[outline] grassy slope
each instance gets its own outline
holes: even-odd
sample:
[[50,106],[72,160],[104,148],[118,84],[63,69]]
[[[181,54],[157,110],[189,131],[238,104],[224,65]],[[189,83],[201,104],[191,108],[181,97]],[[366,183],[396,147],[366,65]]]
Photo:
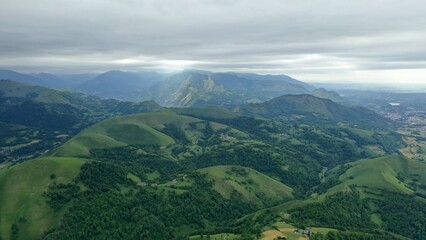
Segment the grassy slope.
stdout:
[[[19,227],[19,235],[28,239],[34,239],[39,237],[46,229],[50,227],[59,220],[63,212],[55,212],[47,206],[45,199],[43,199],[42,194],[53,181],[60,183],[70,182],[79,172],[81,165],[86,161],[76,158],[62,158],[46,157],[28,161],[18,165],[8,170],[0,175],[0,236],[4,239],[9,239],[10,235],[11,225],[17,223]],[[55,180],[49,179],[52,172],[57,176]],[[19,222],[19,218],[25,218],[27,222]]]
[[141,145],[154,144],[166,146],[174,143],[174,140],[168,136],[151,127],[152,126],[163,128],[162,121],[172,121],[177,118],[172,116],[174,114],[156,113],[152,113],[146,114],[141,114],[133,115],[105,120],[86,129],[57,149],[53,153],[54,156],[88,157],[90,149],[101,148],[107,148],[125,146],[130,144],[135,145]]
[[[144,113],[114,118],[103,121],[84,130],[60,147],[53,151],[52,156],[69,157],[88,157],[91,149],[100,148],[107,148],[124,146],[129,145],[155,145],[166,146],[176,143],[171,137],[161,132],[166,124],[172,124],[184,131],[189,139],[193,138],[196,131],[189,126],[190,123],[197,122],[202,122],[202,120],[187,116],[179,115],[172,111],[161,111],[163,112]],[[227,127],[218,123],[212,123],[213,129],[219,129]]]
[[398,173],[408,176],[413,174],[417,174],[421,176],[420,182],[426,183],[426,164],[418,161],[412,160],[399,156],[387,156],[373,159],[366,159],[351,163],[352,167],[344,174],[340,177],[341,183],[330,190],[330,192],[335,192],[340,191],[352,184],[361,187],[366,187],[372,189],[380,189],[393,192],[408,193],[412,193],[413,191],[397,178]]
[[215,166],[198,170],[202,173],[206,173],[214,182],[214,187],[220,194],[228,199],[234,190],[241,194],[244,199],[258,205],[262,206],[284,200],[288,200],[293,198],[292,189],[286,185],[278,181],[252,169],[238,166],[236,168],[245,170],[248,174],[244,176],[234,174],[230,171],[233,166]]

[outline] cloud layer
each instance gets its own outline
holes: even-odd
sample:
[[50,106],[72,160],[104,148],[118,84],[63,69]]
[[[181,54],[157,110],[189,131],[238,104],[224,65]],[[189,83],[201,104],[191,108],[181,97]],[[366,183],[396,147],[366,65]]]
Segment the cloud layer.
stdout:
[[426,80],[426,19],[422,0],[375,0],[342,1],[338,0],[239,0],[163,0],[159,1],[137,0],[1,0],[0,5],[0,67],[29,71],[79,72],[115,69],[131,70],[146,69],[174,70],[184,68],[199,68],[220,71],[241,71],[290,74],[305,80],[326,81],[370,81],[394,83],[420,83]]

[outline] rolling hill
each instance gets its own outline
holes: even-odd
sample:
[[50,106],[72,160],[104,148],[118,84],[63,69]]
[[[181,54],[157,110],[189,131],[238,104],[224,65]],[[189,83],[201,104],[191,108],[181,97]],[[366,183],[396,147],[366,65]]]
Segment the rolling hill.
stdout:
[[388,128],[392,125],[391,121],[372,111],[362,107],[348,107],[334,102],[328,99],[320,98],[311,95],[304,94],[300,95],[284,95],[262,103],[253,103],[242,105],[239,107],[237,111],[243,114],[251,116],[257,116],[269,118],[279,118],[310,123],[329,124],[335,124],[340,122],[363,128],[384,129]]
[[[20,210],[5,211],[0,221],[1,236],[5,239],[15,238],[23,239],[27,236],[40,236],[50,239],[110,236],[128,238],[153,236],[150,229],[154,229],[159,239],[178,238],[208,234],[233,233],[237,236],[255,236],[277,221],[293,221],[297,227],[305,222],[312,226],[337,228],[350,226],[359,235],[368,234],[373,231],[375,235],[382,236],[384,230],[411,236],[399,227],[394,231],[388,227],[397,212],[384,213],[391,202],[381,202],[390,197],[423,198],[424,164],[396,156],[359,160],[365,153],[357,141],[371,143],[377,132],[335,127],[339,131],[331,133],[305,124],[282,124],[271,119],[265,120],[242,117],[235,113],[215,107],[185,109],[164,109],[158,112],[142,113],[110,118],[88,127],[42,158],[27,161],[0,172],[0,187],[6,190],[0,194],[0,203],[7,208]],[[349,130],[357,131],[368,139],[350,134]],[[319,108],[305,107],[306,111],[323,110]],[[421,206],[419,200],[413,200],[413,206]],[[356,217],[349,218],[351,210],[356,211]],[[418,217],[406,222],[419,222]],[[218,123],[208,119],[218,119],[224,122]],[[30,182],[38,187],[28,188]],[[372,197],[382,193],[382,198]],[[332,168],[353,161],[342,167]],[[333,178],[338,180],[326,185]],[[18,209],[15,204],[25,206]],[[375,221],[382,225],[374,225]]]
[[173,121],[172,117],[168,116],[163,113],[148,114],[142,114],[134,115],[118,118],[109,119],[94,125],[89,128],[84,130],[53,152],[53,156],[59,156],[88,157],[91,149],[120,147],[130,145],[154,145],[167,146],[176,142],[172,138],[150,126],[154,126],[160,129],[164,127],[162,120],[166,122]]
[[[110,148],[128,146],[135,146],[139,147],[148,146],[157,146],[166,147],[183,140],[186,144],[193,142],[197,142],[200,137],[202,129],[197,128],[205,125],[204,121],[189,116],[179,115],[172,111],[159,111],[161,112],[144,113],[113,118],[98,123],[84,130],[57,149],[53,151],[53,156],[70,157],[89,157],[91,150],[95,149]],[[217,123],[211,123],[212,129],[225,129],[224,125]]]
[[34,157],[44,152],[61,143],[69,137],[74,135],[82,129],[99,121],[109,117],[127,114],[131,114],[143,112],[156,111],[162,109],[159,105],[151,101],[138,103],[124,102],[116,100],[103,100],[97,97],[87,95],[79,93],[60,91],[47,88],[6,80],[0,80],[0,123],[2,127],[2,131],[0,135],[0,150],[2,153],[0,157],[0,162],[11,160],[16,161]]
[[[421,231],[425,196],[425,163],[396,156],[377,157],[397,151],[399,142],[398,135],[380,126],[382,118],[368,110],[340,105],[329,100],[308,95],[286,95],[261,103],[243,104],[237,112],[210,106],[187,108],[161,108],[153,102],[134,103],[103,99],[82,94],[59,91],[1,80],[2,88],[1,109],[20,109],[23,102],[51,108],[55,115],[71,109],[81,114],[80,125],[73,134],[59,140],[57,136],[63,129],[50,131],[54,144],[44,150],[55,147],[53,151],[43,151],[44,157],[0,168],[0,237],[4,239],[80,239],[84,238],[145,239],[187,239],[191,236],[202,236],[229,233],[232,237],[251,239],[259,237],[277,223],[290,222],[291,226],[286,233],[294,233],[294,229],[311,226],[345,236],[359,236],[369,239],[404,239],[396,234],[415,239],[423,236]],[[0,122],[0,127],[11,130],[4,138],[9,140],[22,135],[22,139],[32,136],[41,137],[34,132],[46,128],[26,125],[20,126],[14,122]],[[210,92],[221,92],[224,88],[217,86],[213,75],[204,82],[204,72],[197,72],[197,77]],[[225,86],[235,89],[242,88],[239,78],[251,76],[237,76]],[[21,114],[40,109],[28,107]],[[145,106],[148,111],[159,111],[139,113]],[[51,121],[59,119],[52,116]]]
[[157,104],[151,101],[141,102],[128,102],[110,99],[103,100],[97,97],[76,92],[65,91],[61,91],[43,87],[26,84],[8,80],[0,80],[0,98],[4,99],[3,103],[8,101],[12,104],[21,102],[28,101],[46,104],[61,104],[70,105],[71,107],[86,111],[99,112],[107,112],[121,114],[128,114],[146,111],[152,111],[159,110],[161,107]]
[[403,194],[411,194],[418,192],[426,196],[426,163],[421,162],[405,158],[401,156],[386,156],[378,158],[361,160],[347,165],[349,169],[339,177],[341,183],[329,190],[332,192],[335,191],[340,191],[352,185],[354,185],[367,191],[377,191],[395,192]]

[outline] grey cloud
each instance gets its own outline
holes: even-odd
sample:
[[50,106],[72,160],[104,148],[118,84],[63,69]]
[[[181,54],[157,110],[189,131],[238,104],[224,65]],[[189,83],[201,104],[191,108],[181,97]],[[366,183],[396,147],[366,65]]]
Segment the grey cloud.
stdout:
[[2,12],[0,19],[0,66],[29,71],[45,71],[51,69],[58,71],[101,71],[111,69],[131,70],[145,68],[161,68],[164,61],[187,60],[193,68],[258,71],[276,73],[322,73],[325,77],[333,69],[347,72],[368,69],[378,70],[397,69],[424,69],[426,57],[426,20],[422,6],[423,0],[409,0],[405,1],[389,0],[370,1],[366,0],[351,1],[331,0],[267,0],[263,1],[253,0],[230,1],[226,0],[182,0],[178,1],[166,0],[161,1],[135,0],[46,0],[42,1],[22,0],[1,0],[0,5]]

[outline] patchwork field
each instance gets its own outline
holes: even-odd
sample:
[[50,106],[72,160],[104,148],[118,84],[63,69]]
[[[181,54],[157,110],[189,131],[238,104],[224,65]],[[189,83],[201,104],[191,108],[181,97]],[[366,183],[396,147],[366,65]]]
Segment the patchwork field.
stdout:
[[401,153],[407,158],[419,160],[425,162],[426,160],[426,142],[418,140],[416,137],[404,137],[404,140],[406,144],[406,147],[401,149]]
[[[280,222],[273,225],[271,228],[264,231],[261,238],[263,240],[275,240],[280,237],[285,237],[285,239],[290,240],[306,240],[310,238],[305,234],[299,232],[299,229],[289,224],[284,223]],[[311,233],[320,233],[325,234],[329,232],[330,231],[336,231],[335,229],[327,228],[317,228],[313,227],[309,229]]]

